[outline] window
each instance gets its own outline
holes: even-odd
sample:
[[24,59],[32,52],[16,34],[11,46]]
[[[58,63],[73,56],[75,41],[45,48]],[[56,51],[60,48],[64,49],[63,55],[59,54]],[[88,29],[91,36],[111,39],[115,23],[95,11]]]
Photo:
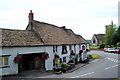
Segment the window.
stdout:
[[10,57],[6,56],[5,55],[3,62],[4,60],[4,64],[5,66],[8,65],[8,58]]
[[72,47],[73,46],[69,45],[69,49],[71,52],[72,48]]
[[76,45],[74,45],[74,50],[76,54]]
[[56,50],[55,50],[57,53],[57,47],[56,45]]
[[9,55],[5,56],[7,55],[3,56],[0,56],[0,67],[8,67],[9,65]]
[[63,57],[63,62],[66,62],[66,57]]
[[62,47],[62,54],[66,54],[67,52],[67,47],[68,46],[64,45]]
[[81,50],[81,45],[79,45],[79,50]]
[[93,43],[96,43],[95,38],[93,38]]
[[2,63],[3,65],[2,61],[3,62],[1,55],[0,57],[0,67],[2,67]]
[[83,44],[82,49],[83,50],[85,50],[85,46]]
[[53,51],[54,53],[57,52],[57,46],[53,46]]

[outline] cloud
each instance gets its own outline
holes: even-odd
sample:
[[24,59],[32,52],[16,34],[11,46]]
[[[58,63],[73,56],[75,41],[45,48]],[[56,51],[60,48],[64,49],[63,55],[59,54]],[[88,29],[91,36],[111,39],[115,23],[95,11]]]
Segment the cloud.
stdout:
[[35,18],[35,20],[46,22],[57,25],[58,26],[65,26],[68,28],[72,29],[75,33],[83,35],[86,39],[90,39],[93,34],[102,33],[104,33],[105,29],[104,25],[110,24],[111,20],[112,20],[116,23],[114,24],[118,24],[118,17],[117,19],[118,11],[118,0],[16,0],[0,0],[0,27],[9,28],[21,29],[25,29],[27,25],[28,21],[28,16],[29,10],[33,10]]

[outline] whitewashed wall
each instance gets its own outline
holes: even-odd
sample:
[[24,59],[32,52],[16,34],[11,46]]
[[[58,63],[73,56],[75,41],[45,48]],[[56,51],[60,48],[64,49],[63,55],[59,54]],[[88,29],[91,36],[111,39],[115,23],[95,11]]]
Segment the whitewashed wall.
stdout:
[[[45,52],[49,53],[49,57],[50,57],[47,61],[46,59],[45,66],[46,70],[52,70],[53,68],[53,61],[55,52],[54,54],[53,51],[53,46],[42,46],[40,47],[3,47],[2,49],[2,53],[0,53],[0,55],[11,55],[9,58],[9,66],[11,67],[1,68],[0,69],[0,75],[9,75],[18,74],[18,64],[14,63],[14,59],[17,55],[18,54],[23,54],[38,53]],[[66,63],[68,63],[70,58],[70,53],[71,51],[69,49],[69,45],[67,45],[67,54],[63,54],[61,53],[62,51],[62,44],[61,46],[57,46],[57,52],[56,52],[61,58],[66,57]],[[85,47],[88,45],[84,44],[80,45],[76,45],[75,50],[74,49],[74,45],[72,45],[72,49],[75,53],[76,50],[76,54],[78,54],[81,47],[82,50],[82,46],[83,45],[85,46]],[[83,59],[85,57],[83,53],[82,55]]]
[[85,52],[87,48],[87,44],[81,44],[81,50],[83,45],[84,47],[85,45],[85,50],[83,50],[82,57],[82,61],[86,60],[87,58],[87,53],[85,53]]
[[11,67],[1,68],[0,67],[0,71],[2,71],[2,73],[0,73],[0,75],[7,75],[18,74],[18,64],[14,63],[14,59],[17,55],[18,54],[23,54],[38,53],[45,52],[45,50],[48,54],[49,52],[49,57],[51,57],[47,60],[46,61],[46,65],[45,63],[46,70],[52,70],[53,68],[53,62],[52,64],[53,60],[53,48],[54,47],[50,46],[45,47],[47,46],[43,47],[45,46],[41,47],[3,47],[2,50],[2,54],[0,54],[1,55],[11,55],[9,58],[9,66]]

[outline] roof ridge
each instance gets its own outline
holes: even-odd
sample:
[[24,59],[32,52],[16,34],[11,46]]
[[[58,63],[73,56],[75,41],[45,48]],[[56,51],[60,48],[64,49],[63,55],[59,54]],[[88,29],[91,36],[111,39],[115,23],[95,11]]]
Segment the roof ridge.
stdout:
[[0,28],[0,30],[4,30],[15,31],[26,31],[26,30],[14,29],[2,28]]

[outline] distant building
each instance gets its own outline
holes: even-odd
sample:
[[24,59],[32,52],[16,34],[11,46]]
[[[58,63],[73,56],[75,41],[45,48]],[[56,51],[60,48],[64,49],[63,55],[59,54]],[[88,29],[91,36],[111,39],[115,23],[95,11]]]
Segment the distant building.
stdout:
[[87,42],[91,45],[92,44],[91,40],[87,40]]
[[103,39],[105,34],[94,34],[91,41],[93,46],[98,46],[102,44],[103,43]]
[[111,24],[105,26],[105,33],[107,33],[108,28],[114,25],[112,20],[111,23]]

